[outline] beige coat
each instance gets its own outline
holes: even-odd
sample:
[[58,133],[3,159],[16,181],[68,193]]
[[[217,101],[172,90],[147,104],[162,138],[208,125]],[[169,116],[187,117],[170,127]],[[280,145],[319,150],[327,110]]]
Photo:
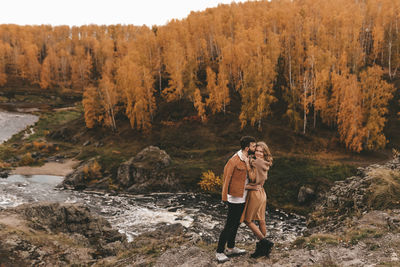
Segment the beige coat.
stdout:
[[249,190],[247,195],[245,207],[240,221],[243,222],[243,221],[250,222],[256,220],[265,220],[266,203],[267,199],[265,191],[263,187],[264,183],[268,176],[268,172],[270,165],[268,162],[262,159],[255,159],[250,162],[251,168],[249,172],[249,185],[261,185],[263,189],[259,190]]

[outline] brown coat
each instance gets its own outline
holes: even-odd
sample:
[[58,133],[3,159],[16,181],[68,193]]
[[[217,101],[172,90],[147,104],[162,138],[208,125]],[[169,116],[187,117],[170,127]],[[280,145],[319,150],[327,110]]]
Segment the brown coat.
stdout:
[[[267,198],[263,187],[261,190],[249,190],[247,196],[245,207],[241,217],[240,222],[251,222],[254,220],[261,221],[265,221],[265,215]],[[270,163],[261,159],[250,160],[252,168],[249,172],[249,179],[250,185],[263,185],[266,180],[268,176],[268,171],[270,167]]]
[[223,183],[222,192],[222,200],[227,202],[227,196],[228,194],[235,197],[242,197],[244,193],[245,187],[245,182],[247,175],[247,171],[245,162],[243,162],[237,154],[229,160],[225,166],[224,171]]

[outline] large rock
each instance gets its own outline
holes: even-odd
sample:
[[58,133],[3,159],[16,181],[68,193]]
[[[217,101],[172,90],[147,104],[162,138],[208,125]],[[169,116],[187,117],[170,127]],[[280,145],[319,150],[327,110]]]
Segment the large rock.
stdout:
[[0,178],[7,178],[9,176],[10,172],[10,170],[6,170],[0,169]]
[[298,201],[299,203],[303,203],[308,202],[314,200],[316,196],[315,191],[311,188],[307,186],[303,186],[299,189],[298,196]]
[[120,252],[129,248],[126,237],[110,227],[111,226],[106,220],[92,213],[82,204],[38,203],[34,204],[24,204],[17,207],[0,211],[0,265],[11,266],[51,266],[90,265],[99,259],[114,257]]
[[134,192],[165,191],[173,191],[177,190],[177,180],[172,172],[167,169],[171,163],[171,158],[165,151],[154,146],[150,146],[140,151],[136,156],[121,164],[118,170],[117,178],[122,187],[127,191]]
[[103,218],[91,213],[87,207],[82,204],[71,204],[49,203],[38,203],[36,204],[24,204],[14,208],[15,212],[23,215],[33,229],[42,230],[52,233],[80,234],[88,238],[91,243],[96,244],[113,242],[118,241],[124,241],[125,237],[117,231],[112,229],[110,223]]
[[66,176],[64,180],[61,184],[60,187],[64,188],[65,189],[75,189],[79,190],[84,189],[88,187],[91,181],[87,178],[87,174],[83,171],[94,163],[95,159],[90,159],[89,161],[83,162],[71,173]]

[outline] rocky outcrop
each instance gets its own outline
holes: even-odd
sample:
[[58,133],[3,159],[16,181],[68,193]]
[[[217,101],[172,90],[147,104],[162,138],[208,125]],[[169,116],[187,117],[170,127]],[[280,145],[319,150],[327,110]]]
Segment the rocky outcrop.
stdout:
[[118,241],[122,241],[126,238],[117,231],[112,229],[110,225],[106,220],[91,213],[88,208],[81,204],[64,204],[54,203],[46,204],[39,203],[37,204],[26,204],[13,208],[15,212],[24,216],[30,227],[36,230],[45,231],[49,233],[79,234],[87,238],[92,245],[101,245],[107,243]]
[[87,161],[83,162],[72,172],[66,176],[64,181],[58,186],[65,189],[74,189],[78,190],[87,189],[103,190],[107,191],[110,187],[110,183],[111,177],[101,177],[100,171],[95,177],[91,177],[94,175],[89,171],[96,160],[94,158]]
[[364,168],[358,168],[357,175],[348,178],[342,181],[335,182],[334,186],[325,194],[319,199],[315,209],[309,220],[308,225],[314,227],[314,226],[323,225],[335,228],[346,218],[360,215],[371,210],[391,209],[400,207],[400,158],[396,158],[382,165],[374,164]]
[[64,180],[60,186],[61,187],[65,189],[83,189],[87,187],[88,182],[85,177],[84,170],[85,166],[89,165],[87,164],[89,163],[82,163],[71,173],[66,176]]
[[[119,166],[116,179],[120,190],[135,193],[141,193],[159,191],[165,191],[174,192],[180,189],[178,180],[170,169],[171,161],[170,157],[165,151],[153,146],[149,146],[141,151],[134,157],[123,163]],[[78,189],[76,190],[88,189],[109,191],[111,187],[115,188],[115,185],[110,186],[111,177],[88,177],[87,169],[90,169],[96,159],[93,159],[83,162],[71,173],[67,175],[60,187],[66,189]]]
[[127,248],[128,244],[125,237],[117,231],[112,229],[110,225],[106,220],[91,213],[84,205],[80,204],[37,203],[39,204],[25,204],[11,209],[7,209],[0,212],[0,266],[3,262],[7,266],[53,266],[81,264],[85,265],[106,257],[114,256],[120,251]]
[[124,190],[131,192],[136,192],[140,193],[152,191],[176,191],[178,188],[178,181],[173,173],[167,169],[171,164],[171,158],[165,151],[153,146],[149,146],[138,153],[136,156],[121,164],[118,170],[117,179]]

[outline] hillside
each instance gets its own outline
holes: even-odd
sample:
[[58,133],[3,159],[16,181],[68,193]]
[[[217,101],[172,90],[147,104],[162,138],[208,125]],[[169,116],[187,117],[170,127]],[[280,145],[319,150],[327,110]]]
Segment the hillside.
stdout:
[[[304,185],[311,187],[318,194],[326,190],[337,180],[341,180],[355,173],[357,167],[387,160],[391,154],[389,149],[374,152],[350,153],[339,143],[335,131],[321,127],[309,135],[296,134],[278,119],[268,121],[262,131],[247,126],[241,131],[237,115],[229,110],[225,115],[219,114],[212,116],[204,124],[200,121],[190,103],[184,101],[164,106],[160,113],[165,115],[154,118],[154,126],[150,132],[141,132],[131,128],[128,119],[120,118],[117,125],[118,129],[114,132],[107,128],[98,127],[93,129],[86,129],[80,103],[68,108],[61,108],[56,97],[40,96],[49,106],[58,107],[50,111],[42,110],[38,113],[41,118],[34,128],[34,134],[23,140],[23,133],[16,135],[1,147],[0,154],[2,162],[7,163],[11,166],[26,165],[40,165],[49,160],[74,158],[85,162],[95,158],[100,165],[102,177],[111,176],[112,180],[109,190],[123,191],[116,178],[119,165],[130,158],[149,145],[157,146],[166,151],[172,158],[172,164],[169,168],[179,177],[180,190],[199,191],[198,183],[204,171],[211,170],[217,175],[221,175],[226,161],[239,147],[238,141],[242,135],[253,135],[259,140],[265,140],[269,146],[274,157],[274,162],[266,187],[270,206],[306,214],[312,208],[306,203],[298,203],[297,196],[300,187]],[[35,154],[34,159],[26,161],[26,153]],[[10,97],[7,102],[14,103],[15,97]],[[388,147],[397,147],[396,143],[390,143]],[[88,180],[88,184],[97,182]],[[26,99],[33,97],[27,94]]]

